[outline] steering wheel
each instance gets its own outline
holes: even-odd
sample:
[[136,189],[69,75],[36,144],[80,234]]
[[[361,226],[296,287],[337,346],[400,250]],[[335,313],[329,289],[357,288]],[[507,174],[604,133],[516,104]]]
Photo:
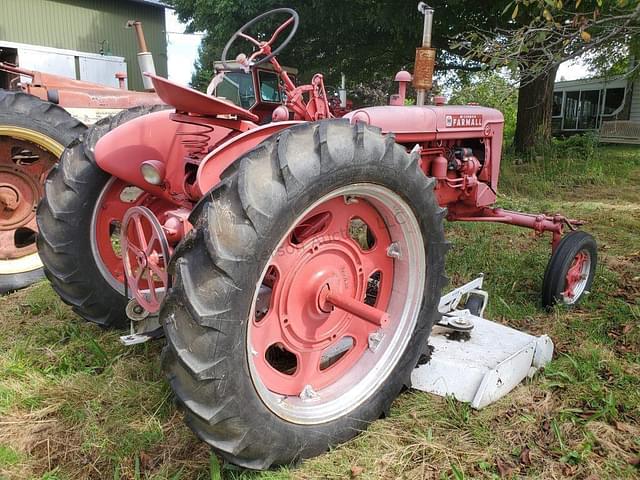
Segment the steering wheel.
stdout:
[[[260,65],[270,60],[282,51],[287,44],[291,41],[297,30],[299,23],[299,16],[295,10],[288,8],[277,8],[264,13],[256,17],[244,25],[238,30],[232,36],[225,46],[222,55],[222,62],[225,69],[232,70],[227,63],[227,54],[232,44],[240,37],[254,44],[258,49],[247,58],[245,66],[250,67]],[[269,40],[265,42],[261,42],[244,32],[252,26],[266,17],[279,13],[285,13],[289,14],[289,18],[282,23],[274,32]],[[293,26],[289,34],[279,47],[272,51],[271,48],[277,38],[292,22]],[[260,55],[265,55],[261,58],[256,60]]]

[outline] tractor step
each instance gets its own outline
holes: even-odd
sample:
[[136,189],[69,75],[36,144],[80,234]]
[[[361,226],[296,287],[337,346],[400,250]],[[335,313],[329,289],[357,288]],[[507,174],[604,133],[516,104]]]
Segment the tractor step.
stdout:
[[[491,321],[472,314],[467,310],[455,310],[462,298],[470,293],[483,295],[486,301],[487,297],[486,292],[482,291],[482,277],[480,277],[442,297],[440,311],[448,321],[435,326],[429,341],[432,352],[430,360],[425,364],[419,366],[412,372],[412,388],[442,396],[452,396],[459,401],[470,403],[472,408],[481,409],[507,394],[526,378],[531,376],[551,360],[554,347],[550,338],[545,335],[537,337]],[[456,328],[457,322],[451,320],[460,316],[473,325],[472,329],[465,331]],[[445,326],[448,323],[454,327]]]

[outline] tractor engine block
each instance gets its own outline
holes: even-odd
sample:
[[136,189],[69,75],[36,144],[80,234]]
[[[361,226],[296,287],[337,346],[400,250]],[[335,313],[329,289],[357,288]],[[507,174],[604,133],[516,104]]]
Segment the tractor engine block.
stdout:
[[453,202],[472,198],[475,189],[480,181],[479,177],[485,162],[485,153],[484,146],[481,141],[476,141],[477,145],[469,146],[469,144],[462,145],[454,144],[439,146],[428,145],[420,149],[421,161],[421,168],[425,174],[437,179],[436,192],[441,205]]

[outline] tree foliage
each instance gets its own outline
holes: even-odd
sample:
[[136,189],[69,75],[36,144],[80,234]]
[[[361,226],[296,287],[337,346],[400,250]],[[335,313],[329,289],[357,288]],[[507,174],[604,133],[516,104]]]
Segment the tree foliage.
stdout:
[[[241,0],[170,0],[182,22],[186,22],[190,31],[206,31],[194,85],[199,87],[204,76],[201,72],[211,67],[214,61],[219,60],[224,45],[230,36],[248,20],[270,9],[285,6],[295,9],[300,15],[300,27],[296,36],[280,57],[281,63],[300,69],[303,79],[308,79],[314,72],[322,72],[330,83],[337,83],[343,72],[351,83],[364,83],[384,78],[391,78],[401,68],[412,69],[415,51],[422,38],[422,15],[417,11],[417,0]],[[473,26],[485,29],[492,29],[498,26],[506,1],[470,3],[464,0],[430,1],[435,11],[432,45],[438,49],[437,68],[441,70],[459,69],[478,70],[482,67],[478,62],[464,59],[451,48],[454,37]]]
[[492,68],[506,66],[520,70],[520,84],[526,83],[555,70],[560,63],[588,54],[594,58],[604,60],[606,54],[611,65],[626,60],[629,56],[629,48],[637,43],[640,33],[640,0],[513,0],[507,4],[503,11],[503,23],[497,28],[487,31],[478,26],[468,33],[461,34],[455,47],[464,52],[467,59],[481,62]]
[[494,71],[484,71],[472,73],[461,80],[453,91],[449,101],[452,104],[459,104],[463,105],[471,103],[477,103],[481,105],[498,109],[503,113],[505,120],[504,136],[508,139],[512,138],[515,131],[518,99],[518,91],[510,79]]

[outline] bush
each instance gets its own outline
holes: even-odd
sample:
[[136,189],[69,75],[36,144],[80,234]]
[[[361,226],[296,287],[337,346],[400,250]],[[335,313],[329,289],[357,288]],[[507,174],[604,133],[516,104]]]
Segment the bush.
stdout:
[[516,87],[511,83],[509,79],[494,71],[476,73],[464,78],[454,87],[448,103],[464,105],[470,103],[477,103],[483,106],[494,108],[502,112],[505,120],[504,137],[504,144],[510,143],[515,131],[517,114],[518,92]]
[[561,138],[552,138],[551,148],[553,156],[562,157],[582,156],[586,159],[591,159],[594,155],[598,147],[598,137],[594,132],[590,132],[583,134],[579,134]]

